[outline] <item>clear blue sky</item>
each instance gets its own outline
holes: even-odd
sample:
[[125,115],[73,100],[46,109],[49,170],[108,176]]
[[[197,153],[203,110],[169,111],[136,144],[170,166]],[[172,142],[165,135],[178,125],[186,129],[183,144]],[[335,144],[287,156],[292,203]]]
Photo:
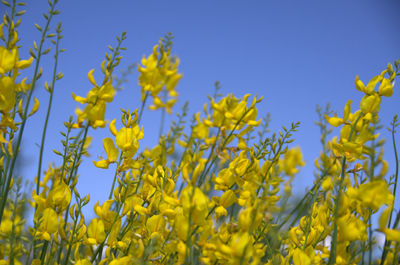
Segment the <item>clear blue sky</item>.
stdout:
[[[313,161],[320,153],[319,131],[313,122],[318,119],[314,107],[330,102],[340,116],[347,99],[355,100],[353,110],[357,108],[362,94],[354,89],[354,79],[357,74],[365,82],[385,68],[388,63],[400,58],[400,2],[392,0],[376,1],[359,0],[355,1],[203,1],[139,1],[61,0],[58,6],[62,13],[54,19],[53,29],[58,21],[62,21],[64,37],[60,45],[67,50],[60,58],[59,70],[64,72],[64,77],[56,86],[54,105],[46,146],[45,167],[49,161],[61,162],[50,150],[61,149],[59,133],[63,123],[78,105],[72,99],[71,92],[84,96],[91,87],[87,79],[87,72],[93,68],[100,74],[100,65],[108,44],[115,46],[115,36],[127,31],[126,50],[120,69],[125,69],[131,62],[139,62],[143,55],[151,53],[153,47],[164,34],[171,32],[176,36],[172,53],[179,55],[181,62],[179,69],[185,75],[177,87],[180,101],[176,111],[186,100],[190,100],[190,112],[200,111],[207,94],[212,94],[215,80],[221,81],[224,94],[233,92],[238,98],[247,93],[263,95],[265,100],[259,105],[259,117],[270,111],[272,118],[271,129],[274,131],[295,121],[301,121],[300,131],[295,135],[294,146],[301,146],[307,165],[298,176],[296,185],[301,191],[313,181]],[[97,200],[105,201],[112,179],[110,172],[94,168],[91,161],[104,154],[100,138],[111,137],[107,128],[89,132],[94,136],[93,146],[90,150],[92,157],[85,162],[80,172],[79,188],[82,194],[91,193],[91,208]],[[24,154],[25,175],[32,179],[37,169],[37,156],[35,143],[39,143],[47,97],[43,87],[38,87],[35,94],[41,102],[41,110],[28,124],[25,143],[32,152]],[[27,10],[20,28],[22,55],[26,57],[33,40],[38,40],[39,34],[32,23],[43,25],[42,13],[47,9],[47,0],[28,1]],[[120,107],[132,110],[139,107],[140,91],[135,73],[123,91],[119,92],[107,110],[106,118],[120,117]],[[140,146],[153,146],[156,141],[160,113],[145,112],[143,122],[145,137]],[[382,101],[381,115],[383,124],[387,126],[395,114],[399,114],[400,91],[397,83],[393,97]],[[45,71],[49,71],[52,59],[49,55],[43,62]],[[393,161],[393,150],[389,144],[386,153],[389,161]],[[45,74],[43,80],[49,80],[50,76]],[[388,137],[384,129],[383,135]]]

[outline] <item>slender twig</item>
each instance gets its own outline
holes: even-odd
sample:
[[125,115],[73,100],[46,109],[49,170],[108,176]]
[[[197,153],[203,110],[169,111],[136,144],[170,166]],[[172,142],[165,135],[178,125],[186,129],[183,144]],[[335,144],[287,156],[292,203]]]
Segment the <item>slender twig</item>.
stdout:
[[[328,262],[328,265],[332,265],[336,263],[337,247],[338,228],[337,223],[339,212],[341,195],[342,193],[342,188],[345,176],[346,156],[344,155],[342,160],[341,177],[338,186],[337,194],[335,200],[334,218],[333,223],[334,221],[334,227],[332,237],[331,245],[330,254]],[[361,118],[363,114],[364,113],[360,112],[359,115],[352,126],[351,129],[348,139],[348,141],[350,141],[354,132],[356,126],[358,122]]]
[[58,1],[54,0],[54,2],[50,2],[49,16],[46,23],[44,30],[42,31],[42,35],[37,54],[36,62],[30,90],[29,91],[26,102],[23,114],[21,125],[18,136],[11,163],[7,177],[6,184],[4,188],[4,192],[2,195],[0,207],[0,225],[1,223],[5,206],[10,188],[10,185],[14,169],[18,155],[21,143],[24,130],[26,124],[28,111],[31,100],[38,76],[39,72],[39,66],[40,60],[42,53],[43,45],[46,38],[46,35],[48,31],[50,22],[52,18],[55,13],[55,6]]
[[55,54],[54,56],[55,60],[53,72],[52,80],[49,91],[50,95],[47,111],[44,125],[42,135],[39,155],[38,170],[37,175],[36,192],[39,196],[40,192],[39,190],[40,188],[40,182],[41,172],[43,153],[48,123],[51,110],[52,103],[54,92],[55,83],[57,79],[57,70],[59,51],[59,42],[62,37],[60,34],[61,32],[61,24],[60,22],[57,28],[57,32],[55,48]]

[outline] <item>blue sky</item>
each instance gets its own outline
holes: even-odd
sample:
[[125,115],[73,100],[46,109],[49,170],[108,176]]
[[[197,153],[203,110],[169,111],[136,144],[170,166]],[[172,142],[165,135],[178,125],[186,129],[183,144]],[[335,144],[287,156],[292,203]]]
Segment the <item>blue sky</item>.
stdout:
[[[67,50],[60,58],[59,70],[64,73],[64,78],[56,84],[54,106],[47,140],[44,165],[51,161],[60,164],[58,157],[52,154],[51,149],[61,149],[59,131],[63,130],[63,124],[79,105],[72,100],[71,92],[84,96],[91,87],[87,79],[87,72],[94,67],[99,75],[107,45],[116,46],[115,36],[126,30],[128,38],[124,44],[127,48],[119,69],[124,69],[133,62],[139,62],[143,55],[149,55],[160,37],[171,31],[176,36],[172,52],[180,57],[180,71],[184,76],[177,88],[180,102],[174,110],[179,110],[183,103],[188,99],[191,113],[200,111],[209,94],[213,93],[215,81],[220,81],[223,93],[234,93],[238,98],[248,93],[261,95],[265,98],[259,105],[260,118],[270,111],[272,117],[271,130],[275,131],[293,122],[300,121],[301,125],[293,146],[301,146],[307,165],[296,178],[296,187],[299,191],[312,184],[313,177],[313,161],[320,153],[319,130],[313,123],[318,119],[315,110],[317,104],[324,105],[329,102],[340,116],[348,99],[354,100],[353,110],[357,108],[362,95],[354,87],[354,79],[357,74],[365,82],[382,71],[388,63],[400,58],[400,15],[400,1],[376,1],[357,0],[353,1],[142,1],[60,0],[58,7],[62,13],[54,19],[53,29],[59,20],[63,23],[64,38],[60,45]],[[112,181],[110,172],[94,168],[91,161],[104,154],[101,145],[101,138],[112,136],[107,128],[89,131],[94,137],[91,158],[87,159],[80,171],[79,189],[82,194],[90,193],[92,198],[91,207],[97,200],[104,201]],[[38,114],[28,121],[25,144],[31,152],[24,154],[25,176],[32,179],[37,169],[37,151],[48,97],[43,87],[43,82],[50,79],[52,56],[47,56],[43,62],[45,73],[35,95],[41,101],[41,108]],[[47,9],[47,0],[29,1],[20,30],[22,57],[26,57],[34,39],[39,40],[39,33],[32,24],[43,25],[42,13]],[[116,95],[113,103],[108,107],[106,116],[108,120],[120,116],[120,108],[134,109],[139,107],[140,91],[135,73],[123,90]],[[143,118],[145,137],[140,146],[153,146],[156,142],[160,113],[146,111]],[[400,91],[397,83],[393,97],[383,100],[381,110],[382,123],[387,127],[393,116],[399,113]],[[386,150],[387,159],[393,162],[393,151],[390,142]],[[388,137],[387,131],[383,129],[382,136]],[[391,166],[390,173],[395,169]]]

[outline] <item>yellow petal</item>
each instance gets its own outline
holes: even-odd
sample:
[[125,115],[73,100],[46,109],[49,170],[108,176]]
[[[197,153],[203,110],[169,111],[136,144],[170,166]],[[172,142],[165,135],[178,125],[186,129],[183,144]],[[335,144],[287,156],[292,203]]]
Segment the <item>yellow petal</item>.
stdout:
[[349,116],[351,112],[351,103],[353,102],[352,100],[348,100],[345,107],[344,111],[343,120],[347,121],[349,118]]
[[327,122],[331,125],[335,127],[337,127],[344,123],[343,119],[336,117],[330,117],[326,115],[325,114],[325,118]]
[[73,99],[79,103],[83,104],[87,103],[87,99],[76,95],[73,93],[72,94]]
[[41,217],[40,227],[39,227],[41,231],[50,233],[51,234],[57,231],[59,222],[57,214],[52,208],[46,208],[43,212],[42,219]]
[[400,230],[390,229],[385,229],[384,232],[386,236],[386,239],[390,241],[395,241],[400,242]]
[[[0,77],[0,111],[8,112],[9,111],[14,107],[16,101],[15,86],[14,82],[13,82],[12,78],[11,78],[7,76],[3,76],[5,77]],[[0,65],[1,63],[1,57],[0,59]],[[0,67],[1,69],[1,64]]]
[[379,111],[381,99],[379,95],[373,94],[371,95],[365,95],[362,99],[360,103],[360,108],[363,113],[374,113],[378,111]]
[[384,230],[386,229],[387,224],[390,213],[392,209],[392,207],[389,207],[385,209],[382,213],[379,219],[379,229],[383,231]]
[[389,79],[383,79],[379,88],[379,95],[382,96],[391,97],[393,93],[393,87]]
[[294,250],[293,255],[293,261],[294,265],[309,265],[311,264],[311,260],[307,255],[305,252],[298,248]]
[[378,76],[373,77],[369,82],[366,87],[366,89],[365,93],[367,94],[371,94],[378,82],[380,82],[382,80],[382,76],[378,75]]
[[97,218],[93,218],[91,222],[88,229],[88,234],[89,238],[92,238],[96,240],[96,243],[100,243],[104,241],[106,236],[105,233],[104,225],[103,221]]
[[227,190],[220,198],[220,204],[225,208],[229,207],[230,206],[237,201],[237,198],[235,194],[232,190]]
[[359,76],[357,75],[355,79],[355,81],[356,89],[362,92],[365,92],[365,86],[361,80],[359,80]]
[[88,78],[91,83],[95,86],[97,87],[98,86],[93,76],[94,69],[91,69],[88,74]]
[[29,67],[33,61],[33,57],[31,57],[27,60],[21,60],[17,62],[15,66],[19,69],[24,69]]
[[118,131],[117,130],[115,126],[116,120],[117,119],[115,119],[111,121],[109,125],[110,132],[115,136],[117,136]]
[[153,215],[152,217],[148,218],[146,225],[147,232],[150,234],[154,232],[161,232],[164,230],[165,224],[165,220],[162,215]]
[[34,100],[34,106],[32,108],[31,112],[29,113],[29,117],[30,116],[37,112],[39,108],[40,104],[39,100],[35,97]]
[[119,151],[115,146],[113,140],[110,138],[106,138],[104,139],[103,140],[103,145],[105,150],[107,154],[108,160],[110,163],[115,162],[118,158]]
[[218,218],[222,216],[227,216],[227,214],[228,214],[226,209],[222,206],[218,206],[215,210],[215,212]]
[[108,169],[109,165],[110,164],[108,160],[101,160],[99,161],[93,161],[93,163],[96,167],[106,169]]

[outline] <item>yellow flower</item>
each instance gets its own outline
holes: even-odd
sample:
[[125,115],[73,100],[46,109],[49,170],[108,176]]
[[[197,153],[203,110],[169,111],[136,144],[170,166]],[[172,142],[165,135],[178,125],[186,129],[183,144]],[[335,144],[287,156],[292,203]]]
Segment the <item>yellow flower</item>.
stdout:
[[310,258],[305,252],[298,248],[296,248],[293,252],[293,261],[294,265],[309,265],[311,264],[311,260]]
[[232,190],[229,190],[222,194],[219,201],[220,205],[226,208],[230,206],[237,201],[237,198],[235,194]]
[[104,225],[103,221],[97,218],[94,218],[90,223],[88,230],[88,237],[86,241],[87,244],[92,245],[98,244],[104,242],[105,238],[106,238]]
[[18,52],[17,48],[14,48],[10,51],[5,48],[6,47],[0,46],[0,74],[3,75],[8,72],[12,70],[15,66],[15,65],[18,60]]
[[286,175],[293,176],[299,172],[298,166],[303,166],[306,164],[303,160],[301,151],[299,147],[294,148],[290,149],[284,154],[284,159],[279,162],[280,170],[284,171]]
[[106,200],[108,201],[104,202],[102,206],[99,206],[99,202],[96,202],[94,209],[95,212],[99,217],[105,223],[105,227],[108,229],[112,224],[117,214],[115,211],[112,211],[110,210],[113,203],[113,200]]
[[217,208],[216,206],[215,212],[217,216],[217,218],[221,217],[222,216],[227,216],[228,213],[226,209],[222,206],[218,206]]
[[165,222],[166,224],[164,217],[161,215],[154,215],[147,219],[146,225],[146,229],[151,238],[152,237],[153,237],[155,233],[162,234],[165,228]]
[[94,86],[87,94],[86,98],[80,97],[72,93],[73,99],[79,103],[83,104],[87,104],[83,111],[77,107],[76,113],[78,116],[77,122],[78,121],[77,127],[80,127],[86,119],[92,127],[96,129],[98,127],[104,127],[106,123],[104,119],[105,115],[106,107],[106,102],[112,102],[113,98],[115,94],[115,91],[112,85],[112,77],[108,76],[102,85],[98,86],[94,79],[93,74],[94,68],[88,74],[88,79]]
[[328,191],[333,189],[333,187],[332,178],[329,176],[327,176],[323,181],[321,185],[321,186],[324,191]]
[[77,261],[76,261],[75,265],[92,265],[92,263],[87,259],[81,259]]
[[65,210],[69,205],[71,198],[71,192],[69,186],[67,185],[63,182],[62,182],[57,185],[49,192],[48,197],[49,202],[50,200],[50,205],[52,205],[52,207],[56,208],[58,212],[61,212]]
[[193,187],[189,185],[182,190],[181,199],[182,206],[185,214],[187,216],[191,215],[191,217],[195,224],[201,225],[206,222],[206,217],[208,214],[208,207],[209,199],[198,187]]
[[400,242],[400,230],[398,229],[393,229],[387,228],[387,224],[390,214],[392,211],[392,206],[390,206],[383,211],[379,219],[379,230],[385,234],[387,240]]
[[15,89],[15,85],[13,79],[7,76],[2,76],[4,77],[0,77],[0,111],[5,112],[7,112],[11,110],[15,105],[16,101],[15,97],[16,97]]
[[380,75],[376,76],[371,79],[367,85],[366,87],[361,80],[360,81],[358,76],[357,74],[355,81],[357,91],[358,90],[368,95],[371,94],[376,86],[383,78],[384,73],[386,73],[385,71]]
[[[142,100],[143,102],[148,92],[153,98],[153,104],[149,108],[153,110],[164,108],[170,113],[173,106],[176,102],[176,98],[179,94],[174,90],[182,76],[178,71],[179,59],[172,57],[170,53],[171,49],[169,48],[165,48],[164,44],[161,42],[153,47],[153,53],[147,57],[143,57],[141,63],[138,68],[140,74],[139,79],[139,85],[141,86]],[[159,94],[165,87],[165,95],[169,95],[170,99],[163,101],[159,95]]]
[[132,257],[129,256],[125,256],[125,257],[113,259],[109,264],[110,265],[128,265],[132,264]]
[[326,115],[325,116],[326,121],[331,125],[335,127],[337,127],[345,123],[349,120],[351,112],[351,106],[352,100],[348,100],[345,106],[344,111],[343,118],[339,118],[335,116],[334,117],[330,117]]
[[111,138],[105,138],[103,139],[103,143],[104,151],[105,149],[107,155],[107,159],[105,159],[98,161],[93,161],[94,165],[97,167],[107,169],[110,163],[115,163],[118,158],[119,150],[115,147],[114,142]]
[[370,113],[375,113],[379,111],[380,107],[381,98],[380,97],[378,94],[374,93],[374,94],[364,96],[361,101],[360,106],[361,111],[365,114]]
[[385,78],[386,79],[383,79],[379,88],[378,92],[380,96],[382,96],[391,97],[393,93],[393,85],[390,80]]
[[367,183],[361,184],[357,192],[357,198],[361,200],[366,207],[371,208],[374,212],[378,211],[383,204],[389,205],[393,204],[394,197],[389,188],[385,180],[378,180],[372,181]]
[[46,208],[42,213],[42,215],[40,219],[39,220],[39,230],[38,228],[39,233],[38,234],[39,238],[47,241],[51,241],[50,235],[54,233],[58,230],[59,220],[57,214],[54,210],[50,208]]
[[354,240],[366,241],[368,237],[367,236],[367,225],[361,220],[356,217],[356,216],[350,214],[342,217],[338,219],[339,237],[341,240],[346,241],[356,241]]

